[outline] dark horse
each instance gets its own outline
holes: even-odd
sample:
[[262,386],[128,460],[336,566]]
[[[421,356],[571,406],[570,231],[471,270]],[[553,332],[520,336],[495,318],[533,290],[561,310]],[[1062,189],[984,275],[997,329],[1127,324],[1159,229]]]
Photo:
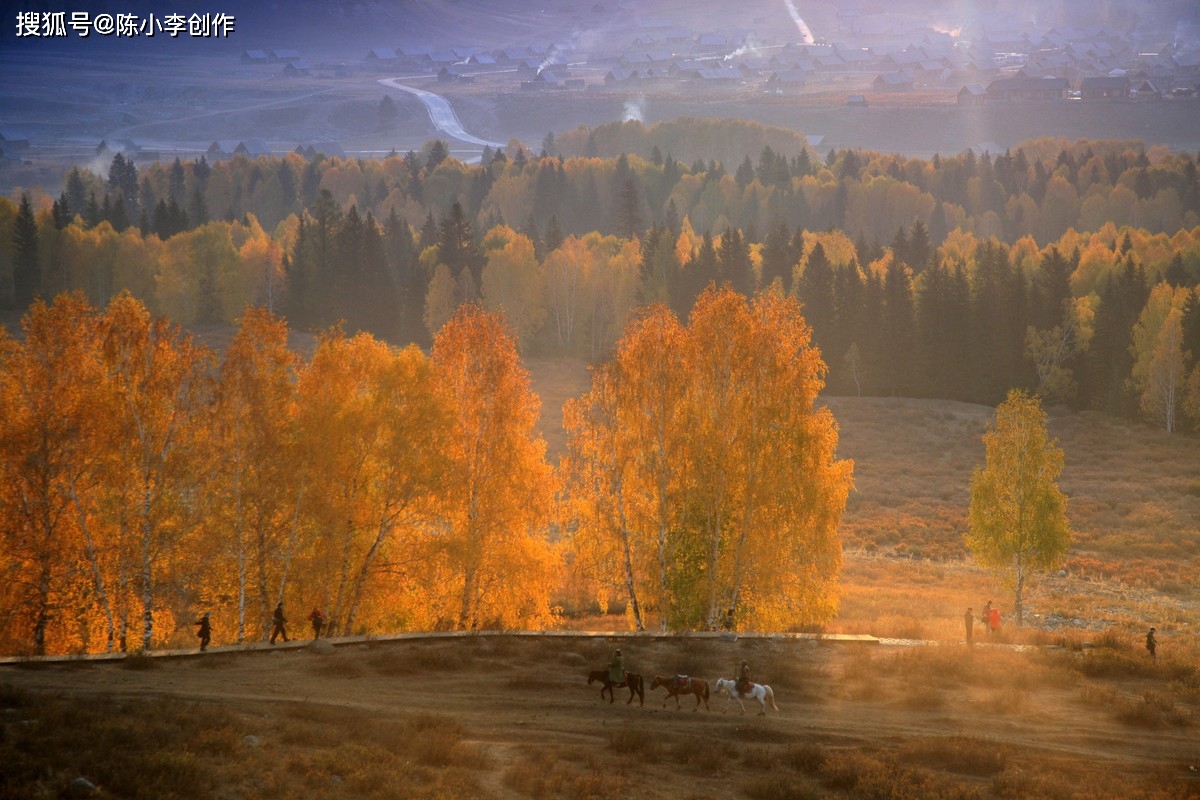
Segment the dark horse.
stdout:
[[624,672],[625,682],[612,683],[609,678],[609,674],[607,669],[600,670],[592,670],[589,674],[588,685],[600,680],[603,684],[600,692],[602,700],[606,690],[610,695],[610,705],[615,699],[613,691],[614,687],[620,688],[629,687],[630,695],[627,704],[631,703],[635,695],[639,698],[640,705],[644,706],[644,688],[643,677],[638,673]]
[[709,686],[707,682],[699,678],[679,676],[655,676],[651,685],[651,689],[661,686],[666,689],[668,695],[664,698],[663,707],[672,697],[676,699],[678,710],[680,706],[679,695],[694,694],[697,702],[694,710],[698,710],[702,701],[707,711],[709,708],[708,704],[709,694]]

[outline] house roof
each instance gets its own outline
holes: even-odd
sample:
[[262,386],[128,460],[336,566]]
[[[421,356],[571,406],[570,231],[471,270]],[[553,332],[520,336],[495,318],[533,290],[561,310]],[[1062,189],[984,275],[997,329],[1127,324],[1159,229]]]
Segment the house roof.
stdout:
[[1064,78],[1024,78],[1005,78],[992,81],[987,88],[987,93],[1021,92],[1065,91],[1068,87],[1068,81]]
[[253,139],[249,140],[244,140],[237,145],[233,152],[236,154],[241,154],[253,156],[264,155],[270,155],[272,151],[265,141],[260,139]]
[[140,148],[132,139],[124,138],[115,138],[108,140],[102,140],[97,148],[97,152],[101,153],[106,151],[116,153],[118,152],[132,154],[139,152]]
[[1128,79],[1124,76],[1095,76],[1082,78],[1080,84],[1080,90],[1099,90],[1116,89],[1123,90],[1127,88],[1129,84]]
[[325,140],[327,141],[317,141],[305,143],[297,146],[295,152],[308,158],[310,158],[319,153],[328,156],[335,156],[341,158],[345,158],[346,154],[344,150],[338,142]]

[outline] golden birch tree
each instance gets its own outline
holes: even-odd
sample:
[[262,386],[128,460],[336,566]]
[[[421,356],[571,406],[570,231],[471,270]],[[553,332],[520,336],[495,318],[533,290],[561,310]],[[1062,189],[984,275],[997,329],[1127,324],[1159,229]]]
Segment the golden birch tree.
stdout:
[[97,333],[98,315],[80,293],[63,294],[51,306],[37,300],[23,318],[24,343],[20,348],[5,348],[10,357],[0,375],[5,387],[0,393],[5,423],[0,449],[6,467],[0,519],[4,519],[5,551],[26,567],[18,574],[9,576],[9,587],[26,589],[23,599],[12,598],[7,607],[18,608],[32,626],[27,635],[35,654],[92,648],[97,632],[111,651],[116,638],[107,566],[111,562],[102,536],[96,487],[109,451],[113,407],[100,362]]
[[691,394],[693,434],[689,441],[694,465],[691,507],[704,549],[698,585],[701,617],[691,622],[715,629],[730,611],[736,624],[780,628],[827,620],[836,612],[841,550],[837,530],[852,481],[852,462],[836,459],[837,427],[829,410],[815,407],[826,369],[811,341],[811,331],[801,316],[799,302],[776,291],[758,294],[751,303],[729,289],[707,291],[698,300],[689,324],[691,362],[687,373],[694,382]]
[[545,443],[535,429],[540,404],[518,359],[515,343],[501,315],[485,312],[473,303],[462,306],[435,337],[432,354],[435,378],[450,414],[451,435],[447,444],[448,473],[439,496],[435,529],[444,544],[446,599],[457,598],[443,623],[463,630],[492,625],[545,624],[551,619],[550,588],[556,557],[545,538],[552,487],[550,470],[545,460]]
[[488,260],[482,274],[482,302],[489,311],[503,312],[514,328],[519,349],[525,351],[534,340],[547,317],[543,302],[544,284],[541,267],[536,258],[533,244],[528,237],[514,231],[507,226],[497,226],[488,232],[482,245]]
[[311,555],[307,589],[326,599],[331,630],[345,632],[380,619],[379,613],[362,623],[360,616],[369,585],[393,551],[410,560],[428,512],[431,494],[440,476],[449,419],[437,395],[429,361],[415,346],[398,351],[364,333],[349,339],[335,330],[323,337],[309,364],[301,371],[298,386],[298,431],[308,480],[313,482],[304,513],[320,540]]
[[[177,608],[160,608],[172,569],[180,567],[182,540],[193,531],[200,509],[196,489],[206,466],[199,458],[204,415],[211,391],[212,354],[163,318],[152,318],[141,302],[124,293],[111,300],[102,318],[103,360],[108,380],[117,394],[119,439],[111,480],[122,521],[134,540],[136,551],[135,577],[141,612],[141,647],[148,650],[154,645],[156,611],[177,612]],[[167,632],[178,619],[176,612],[166,619]]]
[[1134,361],[1129,382],[1138,396],[1141,410],[1150,419],[1165,426],[1168,433],[1175,433],[1179,408],[1184,397],[1187,375],[1185,366],[1191,354],[1183,348],[1183,308],[1190,291],[1184,287],[1173,288],[1168,284],[1162,283],[1155,286],[1133,329],[1133,342],[1130,348]]
[[65,305],[53,310],[39,300],[32,305],[24,320],[25,344],[18,348],[4,341],[7,358],[0,376],[0,410],[4,419],[0,452],[4,480],[0,495],[3,549],[9,565],[5,575],[11,612],[10,625],[18,632],[14,638],[31,641],[33,655],[45,655],[53,621],[66,611],[63,601],[64,584],[77,578],[72,572],[78,550],[75,530],[64,489],[65,474],[74,469],[80,394],[70,381],[80,375],[81,355],[69,325],[63,327]]
[[684,450],[690,426],[687,403],[686,332],[668,308],[657,304],[641,319],[633,323],[618,345],[617,360],[618,424],[637,467],[628,480],[632,498],[632,566],[637,571],[626,579],[630,587],[643,584],[641,594],[659,617],[659,630],[666,631],[673,598],[670,586],[673,567],[678,563],[682,543],[684,507],[683,496],[689,463]]
[[627,328],[612,366],[593,372],[593,391],[567,408],[572,457],[565,463],[569,490],[577,493],[576,555],[600,555],[607,566],[595,571],[623,581],[637,627],[647,614],[657,614],[660,628],[714,628],[732,609],[738,626],[785,628],[826,620],[835,613],[841,552],[837,529],[851,483],[852,463],[836,459],[837,429],[831,413],[814,405],[825,370],[795,301],[773,292],[757,296],[752,304],[730,289],[709,289],[698,301],[687,329],[666,308],[654,307]]
[[1014,586],[1017,625],[1023,622],[1023,599],[1025,583],[1031,571],[1050,569],[1058,565],[1068,550],[1071,534],[1066,515],[1066,498],[1056,483],[1063,467],[1063,452],[1056,442],[1049,440],[1045,414],[1038,399],[1014,389],[999,407],[984,437],[985,465],[975,469],[972,476],[967,545],[979,564],[1002,573]]
[[[260,307],[248,309],[221,362],[210,443],[220,453],[207,491],[212,539],[223,544],[220,556],[232,559],[236,572],[233,590],[236,597],[236,642],[243,642],[247,635],[247,616],[252,600],[256,600],[257,620],[269,619],[274,603],[281,599],[287,539],[298,481],[293,468],[297,463],[289,450],[294,412],[295,355],[287,349],[287,324]],[[272,583],[279,584],[279,592],[271,593]]]

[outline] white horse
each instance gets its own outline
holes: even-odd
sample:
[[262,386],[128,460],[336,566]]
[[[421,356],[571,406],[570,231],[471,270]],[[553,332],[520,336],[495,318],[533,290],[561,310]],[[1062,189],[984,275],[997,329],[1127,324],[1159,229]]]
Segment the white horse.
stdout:
[[728,679],[718,678],[715,683],[715,694],[724,691],[727,695],[727,701],[723,713],[727,712],[730,702],[736,698],[743,714],[746,713],[742,698],[758,700],[760,706],[760,716],[765,715],[768,702],[773,710],[779,711],[774,699],[773,692],[771,686],[751,683],[749,692],[741,693],[737,692],[737,681]]

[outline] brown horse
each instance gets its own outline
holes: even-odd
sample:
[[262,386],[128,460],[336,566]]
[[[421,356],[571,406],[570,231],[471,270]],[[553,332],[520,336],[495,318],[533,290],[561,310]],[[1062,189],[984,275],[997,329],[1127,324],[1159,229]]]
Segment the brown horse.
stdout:
[[659,676],[655,675],[651,685],[651,690],[660,686],[666,689],[667,695],[664,699],[663,708],[671,697],[677,700],[677,710],[680,706],[679,695],[692,694],[696,695],[696,706],[693,710],[698,710],[702,701],[708,711],[709,687],[707,682],[699,678],[679,676]]
[[625,682],[612,683],[607,669],[589,671],[588,685],[598,681],[602,682],[600,693],[602,700],[606,690],[610,695],[610,704],[615,701],[613,687],[621,688],[628,687],[631,694],[626,704],[631,703],[635,695],[640,699],[640,706],[644,706],[644,683],[641,674],[624,672]]

